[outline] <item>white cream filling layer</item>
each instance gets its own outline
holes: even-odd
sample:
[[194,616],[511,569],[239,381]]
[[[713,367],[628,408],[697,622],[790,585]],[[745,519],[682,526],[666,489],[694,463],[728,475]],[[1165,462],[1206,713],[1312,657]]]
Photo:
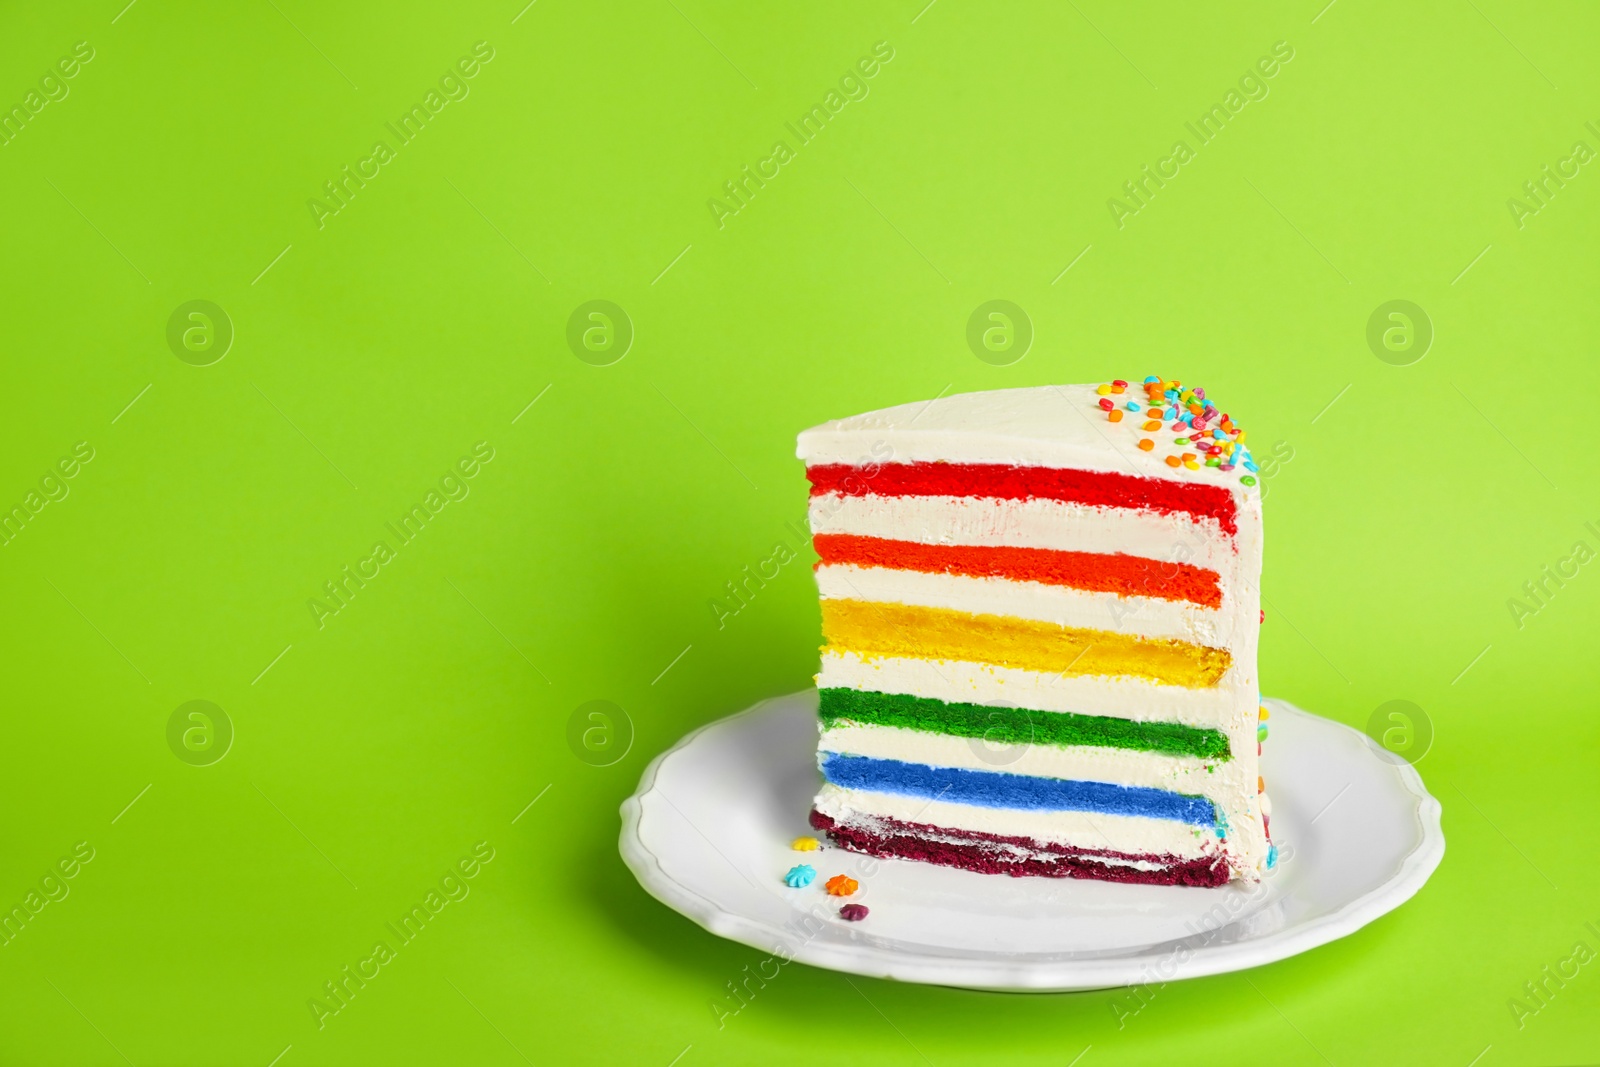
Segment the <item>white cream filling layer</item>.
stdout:
[[1234,619],[1229,613],[1183,601],[1080,590],[1036,582],[836,564],[817,567],[815,574],[821,599],[844,598],[951,609],[969,613],[1010,616],[1067,626],[1183,641],[1216,648],[1227,648],[1229,636],[1221,625]]
[[1134,509],[1101,507],[1040,499],[1019,500],[950,496],[852,496],[825,494],[810,498],[809,517],[813,534],[851,534],[927,544],[1009,546],[1136,556],[1171,563],[1184,563],[1226,574],[1235,564],[1234,544],[1214,519],[1196,519],[1187,513],[1165,514]]
[[[1190,689],[1160,685],[1139,679],[1111,679],[1095,676],[1063,676],[965,661],[866,656],[824,648],[816,681],[821,688],[845,688],[912,695],[952,702],[1033,708],[1042,710],[1111,716],[1136,721],[1174,722],[1197,727],[1223,729],[1233,741],[1233,728],[1245,720],[1239,706],[1239,692],[1226,685],[1211,689]],[[1254,706],[1248,713],[1253,754]],[[1255,691],[1252,687],[1243,699],[1253,701]]]
[[818,748],[822,751],[989,772],[1144,787],[1209,798],[1225,809],[1247,803],[1255,794],[1255,778],[1245,781],[1246,770],[1234,761],[1087,746],[1064,747],[1045,744],[992,744],[980,738],[966,738],[896,727],[839,723],[822,731]]
[[824,784],[813,804],[819,812],[846,824],[874,816],[977,833],[1029,838],[1042,844],[1093,851],[1111,851],[1139,855],[1150,854],[1188,859],[1218,854],[1220,844],[1213,831],[1179,822],[1135,816],[1073,812],[1037,812],[978,807],[912,797],[850,789]]

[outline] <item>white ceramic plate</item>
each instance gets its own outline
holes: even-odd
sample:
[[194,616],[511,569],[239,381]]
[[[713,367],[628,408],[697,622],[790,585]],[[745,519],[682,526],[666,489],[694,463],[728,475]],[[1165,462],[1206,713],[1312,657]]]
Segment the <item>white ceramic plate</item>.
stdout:
[[[905,981],[996,990],[1085,990],[1208,975],[1267,964],[1343,937],[1405,902],[1424,884],[1444,855],[1439,806],[1416,772],[1357,731],[1274,700],[1263,770],[1273,803],[1272,832],[1283,859],[1259,886],[1217,888],[1131,886],[1085,880],[987,875],[903,860],[878,860],[830,847],[803,855],[788,848],[793,837],[812,833],[806,821],[815,787],[816,693],[810,690],[767,701],[701,728],[653,761],[622,809],[621,856],[648,892],[712,932],[776,955],[846,972]],[[837,872],[858,878],[869,916],[853,924],[837,918],[838,899],[825,895],[822,882]],[[814,865],[819,877],[806,889],[788,889],[781,876],[801,861]]]

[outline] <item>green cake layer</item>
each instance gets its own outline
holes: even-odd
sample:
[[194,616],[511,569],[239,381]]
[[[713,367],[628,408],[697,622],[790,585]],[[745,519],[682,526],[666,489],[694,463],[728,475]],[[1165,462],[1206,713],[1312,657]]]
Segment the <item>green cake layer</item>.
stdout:
[[867,725],[888,726],[979,739],[995,744],[1041,744],[1061,746],[1094,746],[1221,759],[1232,757],[1227,738],[1221,731],[1171,723],[1139,722],[1112,717],[949,702],[916,696],[843,688],[820,689],[819,717],[829,725],[841,720]]

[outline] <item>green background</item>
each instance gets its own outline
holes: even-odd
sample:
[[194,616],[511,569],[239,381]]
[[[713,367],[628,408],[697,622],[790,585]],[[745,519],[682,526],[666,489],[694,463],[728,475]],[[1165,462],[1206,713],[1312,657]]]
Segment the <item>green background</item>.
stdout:
[[[106,2],[7,6],[0,35],[0,105],[16,105],[78,40],[95,55],[0,153],[4,310],[0,507],[20,506],[80,440],[95,456],[0,552],[7,742],[0,792],[0,907],[20,906],[80,840],[95,856],[0,952],[0,1060],[10,1064],[749,1063],[796,1056],[860,1064],[1131,1063],[1217,1054],[1252,1062],[1555,1064],[1600,1059],[1600,972],[1592,962],[1520,1024],[1508,1002],[1600,928],[1593,827],[1600,581],[1591,562],[1518,621],[1507,602],[1600,528],[1595,407],[1600,176],[1591,162],[1520,225],[1506,202],[1600,127],[1594,7],[1502,2],[1229,4],[1230,10],[924,2],[766,7],[678,0],[599,7],[560,0],[423,6]],[[1349,938],[1268,968],[1165,986],[1119,1028],[1126,992],[1014,996],[896,985],[790,965],[735,1016],[726,988],[764,955],[709,935],[644,895],[616,856],[617,808],[649,759],[695,726],[809,682],[819,630],[805,554],[720,627],[710,602],[803,520],[805,488],[793,436],[823,419],[955,391],[1150,374],[1204,384],[1279,462],[1269,470],[1265,691],[1358,727],[1386,700],[1414,700],[1435,739],[1419,770],[1445,807],[1446,860],[1414,901]],[[495,850],[470,887],[320,1030],[308,1004],[479,841]],[[307,604],[480,441],[495,458],[336,615],[317,621]],[[967,317],[992,298],[1023,307],[1036,334],[1025,359],[994,367],[967,348]],[[1421,362],[1392,366],[1367,347],[1368,316],[1394,298],[1425,308],[1436,336]],[[623,307],[636,335],[620,363],[591,366],[567,346],[568,315],[594,298]],[[237,335],[219,363],[194,367],[167,346],[168,316],[196,298],[223,307]],[[220,762],[188,765],[166,739],[173,710],[195,698],[221,706],[236,735]],[[1204,148],[1185,129],[1281,40],[1294,59]],[[494,55],[409,145],[385,130],[480,40]],[[785,130],[881,40],[894,55],[809,145]],[[782,138],[796,156],[721,229],[706,202]],[[1106,202],[1182,138],[1196,157],[1119,229]],[[307,202],[382,138],[395,156],[321,228]],[[568,719],[591,699],[624,709],[594,752],[569,742]]]

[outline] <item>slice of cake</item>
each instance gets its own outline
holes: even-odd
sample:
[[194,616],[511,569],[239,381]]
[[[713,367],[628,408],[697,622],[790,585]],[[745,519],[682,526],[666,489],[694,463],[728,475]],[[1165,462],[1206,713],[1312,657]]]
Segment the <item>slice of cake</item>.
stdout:
[[819,765],[824,779],[810,821],[843,848],[988,872],[1206,886],[1256,878],[1275,861],[1258,761],[1264,730],[1257,671],[1262,536],[1260,494],[1244,432],[1199,389],[1152,377],[1143,382],[1014,389],[954,396],[872,412],[807,429],[797,443],[812,486],[809,511],[822,613]]

